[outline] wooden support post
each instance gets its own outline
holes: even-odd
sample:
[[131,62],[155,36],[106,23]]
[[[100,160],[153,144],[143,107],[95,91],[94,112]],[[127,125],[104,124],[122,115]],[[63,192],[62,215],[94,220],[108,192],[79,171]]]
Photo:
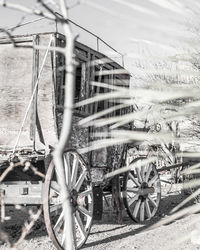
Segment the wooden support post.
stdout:
[[117,221],[119,224],[122,223],[122,215],[123,205],[121,195],[120,178],[119,176],[115,176],[112,180],[112,200],[113,206],[116,211],[117,217]]
[[[91,81],[94,81],[95,79],[95,67],[93,64],[90,68],[91,71],[90,80]],[[89,83],[89,94],[90,92],[89,96],[91,97],[95,95],[93,94],[97,94],[95,92],[95,87],[91,85],[90,86],[90,82]],[[92,114],[94,111],[94,104],[90,104],[89,108],[89,112]],[[93,53],[91,56],[91,61],[93,62],[95,60],[95,56]]]
[[[122,199],[121,194],[121,190],[120,175],[117,175],[112,178],[112,183],[111,181],[112,187],[112,203],[113,207],[116,212],[117,216],[117,221],[118,223],[122,223],[122,212],[124,208]],[[108,158],[108,162],[109,166],[113,166],[113,170],[119,169],[124,163],[124,157],[126,152],[126,148],[123,146],[119,146],[114,146],[113,147],[108,149],[108,153],[109,157]]]
[[[98,82],[101,82],[102,80],[102,66],[100,66],[99,71]],[[94,111],[92,112],[97,113],[98,111],[98,104],[100,103],[96,102],[94,105]],[[100,88],[98,85],[96,88],[96,93],[94,94],[98,95],[100,92]]]
[[[86,76],[86,80],[85,84],[86,94],[85,98],[90,98],[90,85],[89,87],[90,83],[91,69],[90,65],[91,63],[91,54],[92,53],[88,52],[87,61],[88,59],[87,63]],[[86,105],[85,110],[88,115],[89,113],[89,105]]]
[[[36,128],[37,110],[37,97],[38,87],[33,98],[32,111],[31,119],[30,138],[33,142],[33,148],[35,151],[35,146],[36,132]],[[34,90],[36,82],[37,82],[39,71],[39,50],[35,49],[33,49],[33,60],[32,77],[32,91]],[[33,37],[33,45],[39,45],[39,36],[37,35]]]
[[[86,87],[85,89],[86,83],[86,63],[84,62],[82,63],[81,64],[81,79],[80,94],[80,101],[84,100],[84,99],[86,95]],[[85,110],[85,106],[81,106],[83,107],[80,107],[80,109],[83,113]]]

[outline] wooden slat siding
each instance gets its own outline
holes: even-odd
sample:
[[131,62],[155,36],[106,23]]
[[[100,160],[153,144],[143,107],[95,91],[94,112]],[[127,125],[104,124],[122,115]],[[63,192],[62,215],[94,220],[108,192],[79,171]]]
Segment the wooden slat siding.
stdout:
[[[24,117],[25,112],[32,94],[31,86],[32,78],[32,67],[33,59],[32,57],[33,53],[32,49],[14,48],[12,44],[0,45],[0,89],[1,95],[0,104],[1,119],[0,130],[1,134],[0,141],[0,146],[12,149],[14,145]],[[54,146],[57,141],[54,111],[53,113],[55,99],[53,97],[55,94],[52,78],[51,55],[49,51],[44,69],[42,73],[38,88],[37,122],[36,145],[36,149],[44,149],[46,145],[47,147],[50,145]],[[31,112],[30,110],[27,119],[19,141],[19,148],[26,148],[34,144],[30,139],[30,118]],[[48,45],[49,41],[49,36],[40,35],[41,45]],[[45,51],[40,51],[39,58],[40,56],[40,62],[39,69],[41,66]],[[32,43],[28,43],[28,45],[32,45]],[[27,45],[27,42],[22,44]]]
[[88,59],[86,59],[88,58],[83,55],[78,53],[79,51],[80,50],[76,50],[75,53],[76,56],[78,61],[80,61],[80,63],[83,62],[87,62]]
[[[51,58],[52,60],[51,54],[49,51],[47,57],[38,87],[38,101],[37,105],[38,111],[38,117],[40,122],[45,144],[43,147],[55,146],[57,142],[57,127],[55,121],[56,120],[55,113],[55,106],[56,108],[55,99],[55,94],[54,83],[52,79],[52,65]],[[40,45],[44,46],[48,46],[50,39],[50,35],[40,35]],[[41,65],[46,51],[40,50],[40,59],[39,68],[41,68]],[[39,136],[37,139],[36,137],[36,146],[39,147],[41,143]]]
[[[98,109],[98,104],[100,103],[96,102],[94,104],[94,113],[97,113]],[[96,93],[94,94],[99,94],[100,90],[100,88],[98,85],[96,88]],[[98,82],[101,82],[102,80],[102,76],[100,73],[98,77]],[[99,68],[99,71],[103,70],[102,69],[102,64]]]
[[[107,164],[108,152],[107,148],[103,148],[91,152],[90,159],[92,167],[102,167],[106,168],[108,166]],[[92,127],[90,130],[90,141],[96,140],[94,138],[94,134],[97,133],[99,133],[107,131],[107,127],[105,125],[104,127],[98,128]],[[102,102],[95,102],[93,105],[93,109],[92,113],[96,113],[99,111],[98,108],[101,103]],[[106,82],[105,81],[105,76],[103,81],[101,74],[99,74],[98,77],[98,82]],[[98,95],[100,92],[100,87],[98,86],[97,85],[95,93],[92,94],[94,95]],[[99,70],[99,71],[104,70],[104,65],[100,65]],[[104,105],[105,105],[106,101],[103,101]],[[106,91],[106,89],[103,90]]]
[[[60,100],[60,96],[61,90],[60,92],[61,85],[58,85],[57,83],[59,80],[60,75],[58,69],[57,69],[59,65],[58,62],[58,53],[54,53],[56,54],[55,57],[55,68],[56,84],[56,93],[55,95],[56,105],[61,105]],[[58,46],[60,46],[60,40],[58,39],[55,40],[55,45]]]
[[[86,69],[86,80],[85,84],[86,94],[85,98],[88,99],[86,98],[90,98],[90,86],[89,88],[90,83],[91,67],[90,68],[91,60],[91,54],[89,50],[87,58],[87,63],[88,67]],[[89,111],[90,111],[89,106],[90,105],[86,105],[85,108],[86,113],[89,114],[90,114]]]
[[[62,97],[62,104],[64,104],[65,87],[65,62],[67,59],[63,54],[60,54],[61,60],[61,67],[64,67],[63,71],[62,69],[61,72],[61,77],[60,81],[61,79],[61,83],[62,89],[61,87]],[[63,40],[61,40],[60,48],[61,46],[62,48],[65,47],[65,41]],[[60,84],[59,82],[58,84]]]
[[[86,83],[86,63],[84,62],[82,63],[81,64],[81,84],[80,97],[80,101],[84,100],[84,99],[86,95],[86,87],[85,89]],[[83,107],[84,106],[80,107],[80,111],[83,112],[85,111],[85,106]]]
[[[100,59],[105,58],[109,58],[100,52],[94,50],[86,45],[83,44],[77,41],[76,42],[76,48],[79,48],[85,51],[90,52],[90,53],[95,55],[96,57]],[[108,63],[104,65],[106,67],[104,68],[110,69],[114,67],[115,69],[119,69],[123,67],[121,66],[117,63],[112,60],[111,59],[111,63]]]
[[[58,138],[58,129],[56,115],[57,117],[56,110],[56,109],[58,101],[58,96],[56,90],[57,86],[56,75],[56,54],[58,54],[54,51],[50,52],[51,54],[51,60],[52,74],[53,90],[53,96],[52,94],[53,104],[52,108],[53,114],[54,119],[55,117],[54,122],[54,127],[56,128],[55,130],[57,138]],[[55,34],[54,37],[54,38],[52,42],[52,46],[55,47],[56,45],[57,38]]]
[[[52,64],[53,62],[53,67],[54,67],[53,71],[54,77],[54,84],[55,94],[56,92],[55,96],[55,100],[56,106],[58,105],[62,105],[59,103],[59,99],[60,95],[57,93],[61,93],[60,92],[58,88],[59,87],[57,83],[58,79],[57,64],[57,54],[58,53],[54,52],[52,57],[53,61]],[[59,46],[59,38],[58,40],[55,36],[54,43],[54,45],[57,46]]]
[[78,58],[83,58],[84,61],[87,60],[87,56],[90,51],[85,50],[78,48],[75,46],[75,54],[77,57]]
[[[0,91],[1,95],[0,100],[0,111],[1,115],[0,130],[0,145],[12,149],[16,141],[19,130],[22,124],[23,119],[31,94],[32,70],[32,49],[15,49],[12,44],[5,44],[0,46]],[[33,145],[29,138],[30,134],[30,123],[25,122],[25,126],[20,139],[19,146],[23,147],[29,145]],[[32,43],[24,43],[27,45],[32,45]],[[30,120],[30,114],[27,119]]]
[[[55,107],[55,102],[57,106],[59,102],[55,100],[58,94],[58,87],[65,81],[61,79],[56,83],[56,90],[54,85],[55,83],[52,79],[52,70],[51,53],[49,53],[46,65],[39,84],[38,95],[38,123],[40,127],[37,124],[37,132],[39,130],[43,132],[43,140],[39,134],[40,133],[36,133],[36,143],[38,148],[44,148],[44,141],[46,146],[51,145],[53,146],[57,140],[57,134],[58,128],[56,128],[55,123],[58,119],[54,117],[58,106]],[[13,105],[14,113],[16,116],[14,129],[16,130],[19,126],[17,125],[21,124],[23,116],[21,118],[16,114],[15,109],[20,108],[20,112],[24,114],[25,107],[23,107],[23,113],[21,107],[22,103],[26,101],[27,104],[31,94],[31,70],[24,70],[23,83],[12,92],[12,85],[10,84],[6,94],[6,103],[9,98],[11,103],[18,99],[18,105]],[[80,43],[76,42],[76,52],[78,60],[90,64],[90,54],[95,55],[96,58],[106,58],[103,54],[99,53]],[[28,125],[26,124],[22,137],[20,141],[20,146],[24,147],[32,144],[29,137],[30,131],[30,115],[28,118]],[[85,98],[90,96],[88,92],[91,67],[85,64],[85,94]],[[88,136],[88,131],[76,127],[73,123],[74,129],[77,128],[78,134],[72,137],[78,140],[80,136],[84,137],[86,143]],[[42,42],[39,44],[48,44],[50,33],[45,34],[39,34]],[[121,66],[112,61],[111,63],[103,65],[106,70],[114,68],[121,68]],[[15,39],[20,43],[26,40],[29,41],[33,38],[30,36],[20,36]],[[29,49],[12,49],[17,51],[17,55],[30,52],[29,54],[32,55],[32,51]],[[23,61],[28,68],[32,63],[31,59],[27,59],[25,55]],[[87,112],[78,112],[77,116],[85,116],[89,115],[88,110],[84,110]],[[7,128],[5,125],[4,129],[0,126],[1,132],[6,134],[5,138],[7,139]],[[45,51],[41,51],[40,56],[40,66],[44,55]],[[76,142],[72,145],[80,145],[82,148],[83,137],[80,142],[82,143]],[[16,137],[16,132],[11,131],[8,133],[12,134],[12,137]],[[4,109],[4,113],[9,111],[8,105]],[[20,67],[24,67],[22,62],[19,56]],[[10,42],[4,39],[4,41],[0,39],[0,43]],[[13,79],[19,81],[16,73]],[[13,46],[8,44],[9,48],[8,53],[9,55],[11,47]],[[11,119],[7,116],[6,118],[8,124]],[[0,146],[5,144],[1,142],[2,136],[0,139]],[[8,145],[14,145],[13,141],[16,141],[12,138],[13,142]],[[0,45],[0,52],[1,50],[4,45]],[[63,112],[59,112],[61,118]],[[58,35],[60,40],[63,36]],[[0,65],[1,63],[1,52],[0,54]],[[12,59],[9,65],[12,66]],[[0,80],[2,78],[0,70]],[[5,106],[4,101],[0,101]],[[14,86],[18,86],[16,82]],[[3,92],[1,89],[0,85],[0,91]],[[27,72],[30,72],[29,76]],[[79,119],[76,115],[76,119]],[[29,77],[30,81],[28,81]]]
[[[93,97],[95,94],[95,87],[90,85],[90,82],[95,80],[95,69],[94,65],[91,65],[90,69],[91,73],[90,75],[89,90],[89,97]],[[92,114],[94,111],[94,104],[90,104],[89,107],[89,112]],[[91,54],[91,64],[95,59],[95,55],[93,54]]]
[[[37,89],[34,96],[32,106],[31,124],[30,127],[30,138],[33,142],[33,147],[35,150],[35,145],[36,129],[36,125],[37,107],[37,99],[38,87]],[[33,57],[32,74],[32,92],[34,91],[35,85],[38,77],[39,69],[39,50],[33,48]],[[39,45],[39,36],[37,35],[35,36],[33,36],[33,46],[38,45]]]
[[[79,148],[86,146],[88,142],[88,137],[89,135],[88,128],[82,128],[78,126],[78,121],[82,118],[80,110],[77,110],[72,119],[72,129],[70,139],[68,143],[68,147]],[[84,56],[84,53],[79,54],[77,49],[76,52],[78,56],[78,61],[83,62],[82,67],[81,74],[83,74],[83,78],[81,83],[82,85],[82,92],[83,98],[85,98],[86,92],[86,63],[88,59]],[[56,92],[56,96],[61,94],[60,104],[57,103],[56,108],[56,117],[58,128],[59,133],[60,133],[62,125],[63,111],[64,111],[63,100],[64,97],[61,92],[60,93]],[[63,86],[64,78],[65,77],[61,77],[57,78],[57,86]],[[57,43],[62,46],[63,45],[59,42],[65,37],[59,35],[57,38],[58,39]],[[83,155],[83,156],[88,165],[89,163],[89,159],[87,154]],[[82,112],[82,115],[85,116],[87,112]],[[57,90],[62,91],[61,89],[57,88]],[[59,72],[56,73],[59,74]],[[64,73],[63,71],[62,74]]]
[[[91,54],[90,64],[88,66],[90,69],[91,75],[90,73],[89,88],[89,93],[90,93],[89,97],[95,96],[93,95],[95,94],[94,89],[95,87],[90,85],[90,81],[94,81],[95,77],[95,67],[92,63],[96,58],[94,54]],[[88,140],[89,142],[93,141],[94,137],[94,129],[93,127],[89,127],[89,131]],[[93,152],[89,152],[88,155],[89,160],[90,164],[90,168],[93,167],[94,163],[93,158]],[[95,107],[95,103],[89,105],[89,110],[90,114],[91,114],[95,113],[94,109]]]
[[[64,67],[65,63],[65,59],[63,54],[59,52],[56,52],[56,88],[57,104],[62,105],[64,104],[64,86],[65,76],[65,70],[60,68],[60,67]],[[57,36],[56,41],[56,46],[63,47],[65,46],[65,42],[61,36]]]
[[[111,71],[111,73],[108,77],[108,83],[112,85],[114,85],[114,81],[113,78],[114,76],[112,72],[112,68]],[[110,107],[110,103],[107,101],[105,101],[104,104],[104,109],[106,109]],[[110,90],[106,89],[105,88],[105,92],[112,92]],[[110,116],[110,114],[107,115]]]

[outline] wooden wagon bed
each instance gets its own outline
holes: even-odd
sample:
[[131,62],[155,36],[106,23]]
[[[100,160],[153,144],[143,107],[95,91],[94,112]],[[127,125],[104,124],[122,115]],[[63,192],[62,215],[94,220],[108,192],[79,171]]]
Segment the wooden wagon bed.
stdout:
[[[64,57],[61,53],[52,51],[49,47],[56,45],[62,47],[65,45],[65,37],[57,33],[44,33],[31,35],[17,36],[13,37],[11,42],[10,38],[0,38],[0,94],[1,92],[0,105],[1,120],[0,127],[0,151],[3,153],[12,151],[13,149],[17,151],[42,151],[47,152],[56,145],[62,122],[64,91],[64,73],[63,68],[65,61]],[[127,72],[115,75],[109,73],[110,70],[123,69],[120,65],[96,51],[76,41],[75,51],[77,60],[79,64],[76,75],[76,85],[75,102],[82,100],[95,95],[95,88],[90,86],[89,82],[94,81],[99,79],[98,72],[102,69],[106,72],[101,79],[102,82],[116,82],[116,84],[121,84],[121,79],[124,79],[124,83],[128,85],[130,76]],[[81,117],[89,115],[104,108],[103,103],[99,103],[94,107],[92,105],[80,108],[75,111],[73,129],[70,145],[76,147],[83,146],[87,143],[88,133],[87,129],[76,128],[77,122]],[[96,60],[106,58],[108,62],[97,65],[91,62]],[[42,50],[38,51],[36,47],[32,49],[31,46],[38,46],[47,47]],[[13,41],[19,47],[15,48],[13,45]],[[35,84],[39,84],[34,91]]]

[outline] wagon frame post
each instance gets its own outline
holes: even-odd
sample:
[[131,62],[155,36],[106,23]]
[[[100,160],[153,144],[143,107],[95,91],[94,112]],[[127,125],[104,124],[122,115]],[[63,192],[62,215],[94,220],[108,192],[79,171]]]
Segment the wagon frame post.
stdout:
[[[36,131],[37,115],[37,98],[38,86],[37,88],[34,95],[33,99],[32,108],[31,124],[30,133],[30,139],[33,140],[33,149],[35,150]],[[33,49],[33,58],[32,75],[32,91],[34,91],[35,85],[37,82],[39,71],[39,50],[34,48]],[[38,45],[39,45],[39,36],[37,35],[33,37],[33,45],[34,47]]]

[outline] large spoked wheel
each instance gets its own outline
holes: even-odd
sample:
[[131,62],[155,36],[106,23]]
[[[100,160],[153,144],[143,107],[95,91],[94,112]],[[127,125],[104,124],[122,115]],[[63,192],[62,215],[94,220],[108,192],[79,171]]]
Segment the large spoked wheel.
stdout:
[[177,156],[176,152],[178,151],[178,145],[174,146],[170,145],[167,145],[163,143],[164,144],[157,148],[157,152],[153,155],[157,155],[157,168],[160,174],[160,178],[162,185],[162,196],[164,197],[171,192],[172,188],[173,188],[173,184],[182,182],[181,169],[179,168],[161,171],[162,168],[165,167],[169,167],[176,164],[180,164],[182,162],[182,158]]
[[[88,236],[92,224],[93,208],[93,196],[92,185],[89,173],[83,159],[75,150],[69,150],[64,153],[64,163],[66,182],[70,190],[71,198],[71,204],[73,209],[74,229],[76,240],[76,245],[79,249],[85,242]],[[64,212],[62,208],[60,193],[60,188],[58,184],[57,179],[55,167],[52,160],[48,169],[46,176],[44,185],[43,200],[44,217],[46,226],[49,236],[58,250],[64,249],[65,237],[67,233],[64,229]]]
[[137,166],[134,171],[130,171],[125,174],[124,178],[123,187],[122,192],[123,190],[123,198],[125,206],[127,210],[128,216],[136,222],[142,222],[150,219],[154,216],[158,209],[161,197],[161,188],[159,176],[155,166],[153,163],[148,164],[144,166],[140,166],[138,163],[145,158],[136,158],[131,163],[137,162]]

